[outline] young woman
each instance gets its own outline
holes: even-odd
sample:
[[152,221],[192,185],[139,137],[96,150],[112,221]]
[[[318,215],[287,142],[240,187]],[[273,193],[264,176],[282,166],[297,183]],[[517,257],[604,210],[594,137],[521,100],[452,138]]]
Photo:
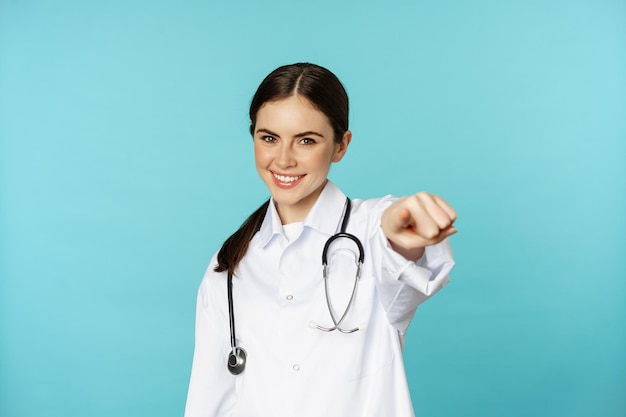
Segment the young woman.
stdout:
[[197,300],[196,343],[185,417],[242,416],[294,417],[413,416],[402,356],[403,337],[418,306],[448,283],[448,274],[454,263],[447,237],[455,233],[456,212],[440,197],[423,192],[397,199],[390,196],[368,200],[350,200],[327,178],[331,163],[341,161],[353,137],[348,128],[348,97],[339,80],[327,69],[311,64],[293,64],[276,69],[264,79],[253,98],[250,109],[251,127],[257,172],[270,191],[271,199],[254,212],[213,258],[201,284]]

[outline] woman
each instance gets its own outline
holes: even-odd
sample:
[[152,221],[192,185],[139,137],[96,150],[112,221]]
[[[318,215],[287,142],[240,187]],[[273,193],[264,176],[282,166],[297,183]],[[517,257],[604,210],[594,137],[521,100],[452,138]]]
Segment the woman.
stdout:
[[[413,412],[402,359],[404,335],[418,305],[442,288],[454,263],[447,238],[455,232],[456,212],[440,197],[422,192],[408,197],[350,201],[327,177],[331,164],[341,161],[353,137],[348,128],[348,97],[339,80],[329,70],[312,64],[295,64],[277,68],[262,81],[249,108],[257,171],[272,196],[226,241],[217,255],[213,256],[198,293],[195,351],[185,417],[232,416],[412,416]],[[326,255],[328,267],[322,267],[322,252],[329,238],[342,230],[349,235],[331,241]],[[355,265],[362,254],[362,266]]]

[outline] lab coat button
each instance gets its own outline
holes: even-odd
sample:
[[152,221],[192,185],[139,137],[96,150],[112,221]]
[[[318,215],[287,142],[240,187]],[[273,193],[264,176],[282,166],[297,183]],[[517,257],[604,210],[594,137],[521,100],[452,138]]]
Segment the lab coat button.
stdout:
[[288,300],[293,300],[294,296],[293,298],[293,295],[287,295],[286,298]]
[[292,367],[292,368],[294,371],[298,371],[300,370],[300,366],[298,364],[294,364]]

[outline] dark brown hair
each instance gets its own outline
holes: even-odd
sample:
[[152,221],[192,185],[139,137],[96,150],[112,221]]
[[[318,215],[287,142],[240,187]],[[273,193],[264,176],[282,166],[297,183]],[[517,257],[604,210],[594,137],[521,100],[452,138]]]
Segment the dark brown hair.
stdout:
[[[266,103],[287,98],[294,95],[299,95],[305,98],[328,118],[334,132],[334,141],[339,144],[348,128],[349,103],[347,94],[343,86],[337,77],[327,69],[317,65],[308,63],[298,63],[290,65],[281,66],[270,73],[261,83],[252,99],[249,112],[250,118],[250,133],[254,135],[257,114],[260,108]],[[250,241],[261,225],[269,204],[269,199],[249,216],[239,229],[225,241],[217,256],[218,265],[213,269],[217,272],[229,271],[234,274],[236,268],[245,255]]]

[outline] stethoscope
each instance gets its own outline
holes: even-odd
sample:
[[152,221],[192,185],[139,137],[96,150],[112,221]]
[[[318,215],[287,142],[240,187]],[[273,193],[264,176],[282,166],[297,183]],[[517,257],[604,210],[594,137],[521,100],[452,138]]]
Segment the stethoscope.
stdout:
[[[340,232],[330,237],[326,242],[322,252],[322,256],[323,276],[326,302],[333,324],[331,327],[324,327],[312,321],[309,323],[310,327],[327,332],[337,330],[345,334],[353,333],[366,327],[364,326],[349,329],[345,329],[340,326],[348,314],[353,303],[361,273],[364,257],[364,252],[363,247],[359,239],[355,236],[346,232],[347,225],[349,221],[351,206],[350,198],[346,198],[344,214],[341,226]],[[329,294],[327,268],[328,264],[328,252],[329,248],[333,242],[341,238],[346,238],[352,240],[358,247],[359,255],[356,261],[357,265],[357,269],[351,295],[347,305],[342,315],[338,317],[333,308]],[[234,312],[232,292],[232,273],[228,271],[227,288],[229,311],[230,334],[231,344],[231,351],[228,357],[227,366],[232,375],[239,375],[244,371],[247,357],[246,351],[242,348],[236,345]]]

